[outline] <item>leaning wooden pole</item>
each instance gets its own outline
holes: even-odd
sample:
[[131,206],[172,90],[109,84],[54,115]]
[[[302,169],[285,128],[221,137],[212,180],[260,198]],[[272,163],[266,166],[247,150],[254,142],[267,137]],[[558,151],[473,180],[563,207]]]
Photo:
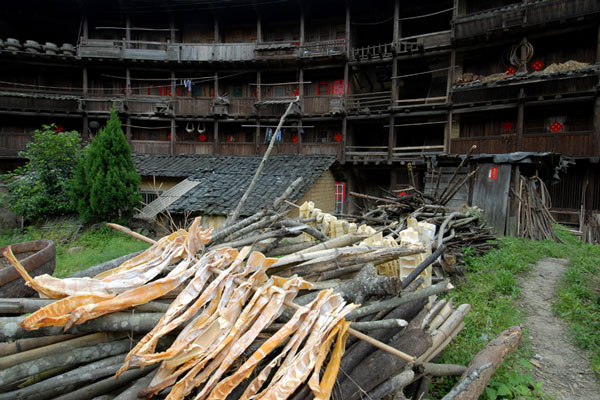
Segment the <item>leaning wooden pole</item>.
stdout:
[[[414,363],[416,361],[416,357],[410,355],[398,350],[397,349],[377,340],[370,337],[354,329],[348,328],[348,333],[368,343],[400,358],[410,363]],[[297,310],[302,307],[290,301],[284,301],[284,305]],[[221,273],[221,270],[217,268],[211,268],[212,273]],[[235,281],[237,283],[245,283],[241,278],[236,278]],[[132,230],[126,229],[120,229],[114,228],[120,231],[126,233]],[[111,227],[120,226],[116,224],[110,224]],[[155,242],[152,239],[146,238],[146,241],[150,241]],[[445,281],[444,284],[448,284]],[[140,234],[137,234],[135,237]]]
[[250,194],[253,190],[256,185],[268,158],[274,146],[276,140],[277,134],[281,129],[287,116],[288,116],[291,111],[293,106],[299,99],[299,97],[296,97],[295,101],[291,101],[287,108],[285,112],[280,119],[279,123],[274,134],[271,139],[268,147],[261,161],[251,182],[246,191],[240,200],[234,211],[226,223],[226,225],[234,223],[239,217],[242,208]]

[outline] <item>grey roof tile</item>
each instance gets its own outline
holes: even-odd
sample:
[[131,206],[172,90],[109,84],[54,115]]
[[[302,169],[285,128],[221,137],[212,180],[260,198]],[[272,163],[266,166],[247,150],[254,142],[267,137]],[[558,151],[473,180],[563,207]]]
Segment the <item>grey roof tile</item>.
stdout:
[[[183,177],[200,183],[182,195],[169,206],[170,213],[182,213],[186,211],[211,215],[225,215],[233,210],[249,185],[263,156],[194,155],[167,155],[134,153],[132,157],[140,174],[167,177]],[[242,215],[249,215],[270,204],[287,189],[292,182],[300,175],[304,181],[289,201],[294,201],[300,198],[326,170],[330,169],[336,161],[334,155],[271,155],[256,186],[246,202],[241,212]]]

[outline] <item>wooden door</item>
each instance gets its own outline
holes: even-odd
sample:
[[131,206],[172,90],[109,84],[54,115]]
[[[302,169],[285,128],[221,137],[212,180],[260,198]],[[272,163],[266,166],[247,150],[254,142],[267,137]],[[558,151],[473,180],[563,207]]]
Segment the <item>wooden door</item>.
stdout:
[[472,204],[482,209],[484,217],[488,225],[494,228],[497,234],[504,235],[507,215],[509,192],[511,177],[511,164],[478,164],[479,169],[475,175]]

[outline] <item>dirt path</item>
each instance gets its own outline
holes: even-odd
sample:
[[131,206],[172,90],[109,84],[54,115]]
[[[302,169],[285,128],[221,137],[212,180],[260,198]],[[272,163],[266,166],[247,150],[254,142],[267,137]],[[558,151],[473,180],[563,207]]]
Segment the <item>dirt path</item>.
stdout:
[[567,267],[568,260],[548,258],[540,261],[526,279],[521,282],[521,299],[518,303],[525,313],[525,320],[524,324],[528,331],[533,349],[536,354],[535,360],[542,368],[534,368],[533,375],[534,380],[543,382],[542,390],[547,394],[547,399],[564,400],[596,400],[600,399],[600,386],[593,373],[585,352],[574,345],[569,338],[569,327],[565,322],[552,314],[551,307],[556,294],[557,286],[563,273]]

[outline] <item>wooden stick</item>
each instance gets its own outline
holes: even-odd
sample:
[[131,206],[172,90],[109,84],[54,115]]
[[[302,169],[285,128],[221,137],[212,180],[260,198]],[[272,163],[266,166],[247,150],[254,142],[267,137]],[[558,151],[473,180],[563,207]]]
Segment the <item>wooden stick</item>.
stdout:
[[272,137],[268,147],[260,163],[250,184],[240,200],[232,214],[226,223],[226,225],[230,225],[236,221],[239,217],[241,210],[247,199],[253,190],[263,170],[269,156],[274,146],[276,140],[277,134],[281,129],[287,116],[289,115],[295,103],[299,102],[299,96],[293,101],[291,101],[288,107],[280,119],[278,126],[275,131],[274,135]]
[[[389,353],[393,354],[406,361],[412,363],[416,360],[416,358],[400,351],[386,344],[372,338],[354,329],[349,328],[348,332],[352,335],[377,347]],[[298,310],[302,307],[290,301],[286,300],[283,304],[294,309]],[[222,271],[217,268],[211,268],[213,273],[221,273]],[[237,283],[244,282],[241,278],[236,278],[235,281]],[[127,231],[131,232],[131,230],[127,229],[126,230],[116,229],[124,233],[128,233]],[[444,282],[444,286],[447,286],[447,282]],[[111,227],[117,224],[110,224]],[[154,242],[152,239],[146,238],[147,240],[151,240]],[[137,236],[131,235],[135,238]]]
[[78,335],[66,334],[62,334],[58,335],[35,338],[18,339],[18,340],[8,342],[0,343],[0,357],[3,357],[37,348],[61,342],[78,337]]
[[464,165],[468,160],[473,152],[477,147],[476,145],[473,145],[468,152],[457,168],[455,170],[442,193],[440,195],[440,205],[441,203],[441,199],[443,199],[446,194],[448,190],[448,189],[453,182],[457,175]]
[[125,332],[116,334],[103,332],[99,332],[65,341],[14,354],[0,358],[0,370],[5,369],[17,364],[37,359],[51,354],[55,354],[82,347],[108,342],[122,338],[126,336]]
[[107,225],[111,228],[131,236],[137,239],[145,242],[150,244],[154,244],[157,242],[156,241],[140,234],[136,232],[135,232],[128,228],[117,224],[111,223],[107,223]]

